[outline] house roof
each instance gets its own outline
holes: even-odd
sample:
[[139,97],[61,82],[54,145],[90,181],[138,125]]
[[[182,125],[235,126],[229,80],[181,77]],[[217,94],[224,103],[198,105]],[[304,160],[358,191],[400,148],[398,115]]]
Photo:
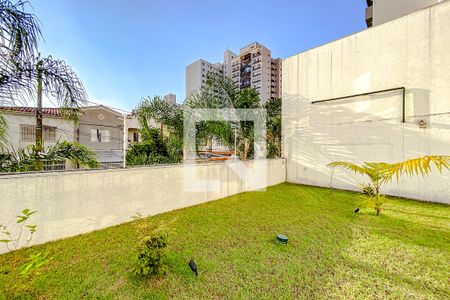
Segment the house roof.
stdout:
[[[36,108],[34,107],[20,107],[4,106],[0,106],[0,111],[25,113],[28,114],[36,114]],[[62,116],[61,109],[57,108],[43,108],[42,111],[44,115],[61,116]]]
[[119,112],[114,109],[111,108],[107,106],[101,105],[95,105],[91,106],[82,106],[81,109],[82,111],[89,110],[94,110],[99,109],[108,111],[118,116],[122,116],[122,113]]

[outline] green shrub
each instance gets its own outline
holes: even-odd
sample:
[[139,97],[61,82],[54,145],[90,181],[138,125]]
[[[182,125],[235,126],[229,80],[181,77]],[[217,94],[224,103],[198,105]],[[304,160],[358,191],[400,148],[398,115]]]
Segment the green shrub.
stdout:
[[25,172],[42,170],[39,166],[39,162],[45,161],[50,162],[59,162],[64,161],[68,158],[71,162],[80,166],[92,168],[98,168],[100,164],[97,159],[95,152],[83,145],[77,142],[73,142],[63,141],[64,142],[59,142],[55,145],[46,148],[44,152],[39,153],[39,159],[37,159],[37,155],[35,145],[30,145],[25,148],[21,148],[17,152],[3,153],[0,156],[0,172]]
[[63,141],[64,142],[59,142],[53,147],[49,148],[48,155],[52,157],[59,158],[67,159],[71,161],[71,162],[80,166],[92,168],[99,168],[100,164],[97,159],[96,153],[92,150],[85,146],[77,142],[73,142]]
[[137,262],[134,268],[134,274],[145,276],[161,275],[166,273],[167,269],[165,262],[165,257],[168,240],[169,225],[175,221],[175,219],[168,223],[157,224],[151,223],[148,218],[142,218],[142,214],[137,214],[131,218],[135,220],[133,224],[138,234],[137,249]]
[[141,132],[143,138],[142,142],[133,144],[129,149],[126,156],[127,164],[129,166],[149,165],[156,164],[165,164],[177,162],[173,160],[172,149],[171,144],[169,143],[170,139],[169,138],[165,140],[157,129],[153,128],[142,129]]
[[163,260],[165,255],[165,251],[167,244],[167,234],[160,232],[154,235],[146,236],[141,239],[138,244],[138,258],[137,265],[134,271],[134,273],[138,275],[149,276],[165,274],[167,270],[167,266],[164,264]]

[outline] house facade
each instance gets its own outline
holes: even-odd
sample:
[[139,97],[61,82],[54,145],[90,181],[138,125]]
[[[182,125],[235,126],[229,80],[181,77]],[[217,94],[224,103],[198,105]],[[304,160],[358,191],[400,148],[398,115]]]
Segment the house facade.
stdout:
[[[6,146],[10,151],[16,151],[21,148],[24,148],[35,143],[36,117],[36,109],[31,107],[0,107],[0,113],[2,113],[7,122],[7,138],[8,142]],[[76,133],[75,128],[75,121],[64,118],[59,108],[43,108],[43,143],[44,147],[55,145],[58,141],[74,141]]]
[[[102,167],[121,167],[123,164],[123,157],[124,147],[128,148],[130,144],[141,141],[141,136],[139,130],[139,122],[134,114],[127,114],[127,120],[125,123],[127,132],[126,136],[127,140],[125,144],[124,139],[124,114],[103,105],[89,106],[80,108],[82,112],[77,121],[66,119],[59,108],[43,108],[43,141],[44,147],[53,146],[58,142],[67,141],[76,141],[97,153],[98,159]],[[7,150],[14,151],[35,144],[36,116],[36,108],[30,107],[0,107],[0,111],[4,116],[8,124],[7,131]]]
[[82,108],[82,113],[79,119],[78,125],[76,130],[77,134],[77,141],[91,149],[97,152],[99,162],[105,167],[120,167],[123,163],[123,149],[132,143],[139,142],[141,138],[139,131],[139,122],[134,114],[127,114],[127,120],[125,124],[127,132],[127,140],[124,144],[124,114],[103,105],[87,106]]

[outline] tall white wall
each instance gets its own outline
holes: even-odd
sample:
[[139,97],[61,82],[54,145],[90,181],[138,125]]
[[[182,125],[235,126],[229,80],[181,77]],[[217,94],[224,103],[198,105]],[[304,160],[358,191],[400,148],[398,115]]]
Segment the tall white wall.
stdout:
[[[0,176],[0,224],[7,225],[14,233],[16,215],[25,208],[39,211],[30,220],[30,224],[37,224],[38,228],[34,243],[40,243],[83,233],[130,221],[130,217],[138,213],[145,215],[153,215],[206,202],[251,190],[246,183],[224,163],[210,163],[195,165],[195,174],[198,180],[220,180],[220,188],[215,192],[186,192],[184,186],[184,172],[183,165],[173,165],[120,169],[81,171],[33,174],[8,175]],[[246,161],[246,168],[255,169],[255,163],[266,164],[267,170],[267,186],[285,182],[285,161],[281,159]],[[0,253],[7,250],[0,246]]]
[[[450,1],[432,7],[317,48],[283,60],[283,127],[284,155],[287,160],[287,181],[323,186],[330,186],[329,169],[325,166],[332,161],[343,160],[355,162],[372,161],[395,162],[428,154],[450,155]],[[399,183],[394,182],[386,187],[385,192],[395,195],[424,200],[450,203],[450,176],[448,171],[443,176],[436,172],[427,178],[402,178]],[[313,101],[381,90],[396,87],[406,87],[406,123],[402,123],[402,92],[397,91],[312,105]],[[345,189],[354,189],[357,184],[368,179],[343,171],[338,171],[333,186]],[[418,124],[421,119],[427,122],[427,128],[421,129]]]
[[376,26],[395,19],[406,15],[430,6],[446,0],[374,0],[373,5],[373,25]]

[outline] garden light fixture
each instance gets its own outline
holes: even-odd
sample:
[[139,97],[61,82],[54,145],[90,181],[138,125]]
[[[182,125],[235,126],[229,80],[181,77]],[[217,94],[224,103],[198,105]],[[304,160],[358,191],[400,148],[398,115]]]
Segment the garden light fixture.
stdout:
[[196,274],[197,277],[198,275],[197,266],[195,262],[194,262],[192,258],[189,262],[189,266],[192,271]]
[[282,234],[277,234],[276,238],[278,243],[285,244],[289,243],[288,242],[288,237],[286,235]]

